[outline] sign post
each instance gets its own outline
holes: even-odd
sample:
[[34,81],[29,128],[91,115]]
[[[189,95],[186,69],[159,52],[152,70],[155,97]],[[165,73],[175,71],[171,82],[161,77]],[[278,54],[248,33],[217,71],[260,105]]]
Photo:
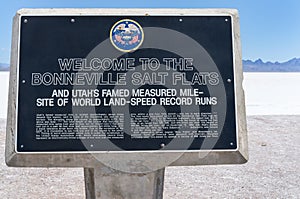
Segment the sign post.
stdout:
[[234,164],[245,163],[248,158],[244,95],[242,87],[242,66],[238,14],[236,10],[228,9],[55,9],[21,9],[14,18],[9,103],[7,125],[6,162],[8,166],[43,167],[85,167],[86,198],[146,198],[162,198],[164,171],[166,166],[197,165]]
[[126,173],[115,170],[108,167],[101,167],[97,168],[84,169],[85,178],[86,198],[119,198],[154,198],[158,199],[163,198],[164,172],[164,169],[162,169],[148,173]]

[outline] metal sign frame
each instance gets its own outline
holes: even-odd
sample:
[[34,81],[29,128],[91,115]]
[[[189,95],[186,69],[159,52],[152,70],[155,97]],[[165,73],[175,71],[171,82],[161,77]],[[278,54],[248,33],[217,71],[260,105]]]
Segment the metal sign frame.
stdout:
[[[239,27],[239,20],[237,11],[233,9],[20,9],[14,18],[13,27],[13,33],[11,57],[11,62],[9,99],[7,123],[6,150],[6,163],[11,166],[16,166],[75,167],[94,167],[102,163],[106,165],[112,160],[117,160],[125,163],[121,164],[126,167],[132,161],[148,162],[153,167],[158,169],[170,165],[178,166],[183,165],[202,165],[225,164],[234,164],[245,163],[248,158],[247,140],[246,119],[244,94],[242,86],[243,76],[242,70],[241,49]],[[232,150],[181,150],[131,151],[94,151],[78,152],[74,151],[66,152],[18,152],[16,148],[18,101],[19,64],[20,38],[20,25],[22,16],[116,16],[114,15],[131,16],[226,16],[231,17],[233,36],[232,40],[233,44],[233,59],[235,85],[234,83],[236,124],[237,144],[237,148]],[[161,166],[156,162],[164,162]]]

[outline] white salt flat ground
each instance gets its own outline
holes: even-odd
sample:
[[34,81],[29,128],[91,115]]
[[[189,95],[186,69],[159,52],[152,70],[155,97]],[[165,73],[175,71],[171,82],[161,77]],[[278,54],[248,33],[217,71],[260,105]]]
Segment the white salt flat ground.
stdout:
[[7,110],[8,93],[9,79],[9,72],[0,72],[0,118],[6,118]]
[[[246,105],[247,115],[300,115],[300,73],[244,73],[244,79],[243,86],[245,91],[246,101]],[[9,72],[0,72],[0,114],[0,118],[6,118],[8,94],[8,88]]]
[[244,81],[243,86],[245,91],[247,115],[300,115],[300,73],[244,73]]

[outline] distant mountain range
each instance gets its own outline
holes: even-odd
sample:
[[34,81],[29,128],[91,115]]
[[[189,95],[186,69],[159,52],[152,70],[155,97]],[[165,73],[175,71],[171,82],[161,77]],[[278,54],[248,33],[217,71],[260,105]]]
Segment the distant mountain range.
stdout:
[[0,71],[9,71],[9,64],[1,63],[0,64]]
[[243,68],[244,72],[300,72],[300,58],[294,58],[290,60],[285,62],[280,63],[278,62],[264,62],[260,59],[259,59],[255,61],[247,60],[243,60]]
[[[257,61],[247,60],[243,60],[243,68],[244,72],[300,72],[300,58],[294,58],[290,60],[285,62],[280,63],[278,62],[264,62],[260,59],[256,60]],[[0,64],[0,71],[9,71],[9,64],[1,63]]]

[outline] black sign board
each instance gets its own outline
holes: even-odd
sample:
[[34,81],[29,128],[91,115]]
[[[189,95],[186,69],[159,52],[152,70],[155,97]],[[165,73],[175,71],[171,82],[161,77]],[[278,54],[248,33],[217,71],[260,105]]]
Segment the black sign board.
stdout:
[[20,28],[17,116],[17,140],[16,151],[21,152],[57,152],[114,151],[185,150],[237,150],[235,88],[232,20],[230,16],[22,16]]

